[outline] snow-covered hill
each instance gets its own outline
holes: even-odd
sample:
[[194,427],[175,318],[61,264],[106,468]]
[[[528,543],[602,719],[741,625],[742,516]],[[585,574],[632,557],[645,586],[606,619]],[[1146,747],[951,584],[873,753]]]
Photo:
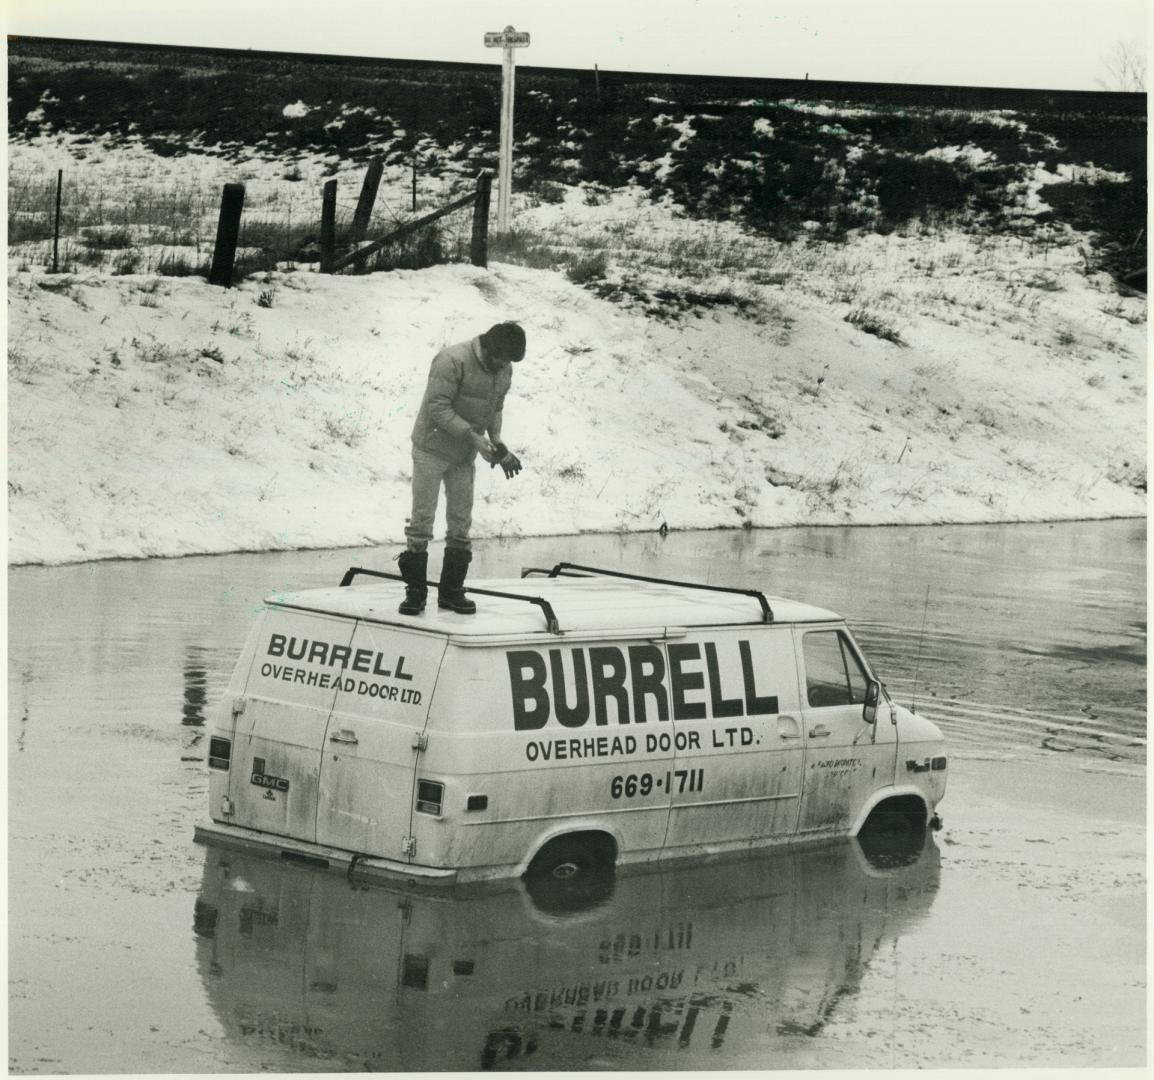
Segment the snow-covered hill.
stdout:
[[[481,465],[474,518],[476,537],[669,528],[995,521],[1133,516],[1145,513],[1145,301],[1119,295],[1106,275],[1088,274],[1075,244],[1049,251],[1008,238],[940,232],[929,236],[866,236],[844,246],[793,244],[778,272],[761,284],[743,282],[741,305],[689,305],[679,316],[656,319],[580,288],[559,272],[495,263],[485,270],[460,265],[358,277],[279,272],[225,291],[197,279],[20,270],[9,276],[9,561],[23,563],[400,542],[408,505],[409,434],[433,352],[505,318],[522,321],[530,342],[506,409],[505,432],[526,470],[512,482]],[[577,226],[561,207],[540,207],[557,229]]]

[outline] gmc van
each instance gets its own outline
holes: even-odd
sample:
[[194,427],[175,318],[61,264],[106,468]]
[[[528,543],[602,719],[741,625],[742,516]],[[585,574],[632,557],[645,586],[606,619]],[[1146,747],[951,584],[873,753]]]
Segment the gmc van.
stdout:
[[468,589],[487,598],[475,616],[432,609],[414,617],[396,614],[404,590],[397,575],[353,567],[338,586],[270,596],[249,635],[209,737],[210,822],[198,828],[196,838],[261,849],[313,864],[441,883],[533,874],[575,879],[618,865],[703,856],[856,834],[879,815],[925,827],[944,794],[947,762],[942,734],[932,723],[891,702],[841,616],[754,590],[666,580],[560,562],[557,566]]

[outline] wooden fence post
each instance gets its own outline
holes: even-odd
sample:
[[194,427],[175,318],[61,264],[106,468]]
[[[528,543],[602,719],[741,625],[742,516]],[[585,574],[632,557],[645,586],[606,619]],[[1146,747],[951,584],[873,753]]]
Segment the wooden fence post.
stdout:
[[336,210],[337,179],[330,179],[324,185],[323,192],[320,243],[320,273],[331,273],[335,254],[336,228],[335,222]]
[[368,165],[354,217],[350,239],[354,245],[361,243],[366,236],[383,171],[383,158],[374,158]]
[[62,180],[63,170],[59,168],[56,195],[55,218],[53,244],[53,262],[52,271],[54,274],[58,272],[58,254],[61,216],[62,186]]
[[487,266],[488,242],[488,226],[490,206],[492,175],[488,170],[483,170],[478,178],[474,209],[470,258],[472,264],[483,268]]
[[209,278],[211,284],[220,285],[227,288],[231,286],[245,193],[245,186],[241,183],[226,183],[223,188],[218,227]]

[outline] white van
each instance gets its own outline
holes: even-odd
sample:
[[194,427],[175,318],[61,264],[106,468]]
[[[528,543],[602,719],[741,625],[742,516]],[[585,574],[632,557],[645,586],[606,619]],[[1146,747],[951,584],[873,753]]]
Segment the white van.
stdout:
[[416,617],[396,614],[403,591],[399,576],[353,567],[337,587],[273,595],[255,621],[210,735],[210,823],[197,828],[197,838],[272,850],[287,858],[432,882],[466,881],[530,874],[576,877],[610,866],[714,854],[857,834],[874,814],[927,824],[944,794],[947,762],[941,731],[888,698],[841,617],[822,609],[745,589],[680,582],[562,563],[468,590],[486,598],[475,616],[431,609]]

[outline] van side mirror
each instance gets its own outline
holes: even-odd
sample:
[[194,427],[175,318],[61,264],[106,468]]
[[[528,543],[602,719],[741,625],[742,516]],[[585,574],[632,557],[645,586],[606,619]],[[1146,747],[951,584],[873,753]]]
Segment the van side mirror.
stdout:
[[871,725],[875,723],[880,694],[880,682],[872,679],[867,684],[863,714],[863,722]]

